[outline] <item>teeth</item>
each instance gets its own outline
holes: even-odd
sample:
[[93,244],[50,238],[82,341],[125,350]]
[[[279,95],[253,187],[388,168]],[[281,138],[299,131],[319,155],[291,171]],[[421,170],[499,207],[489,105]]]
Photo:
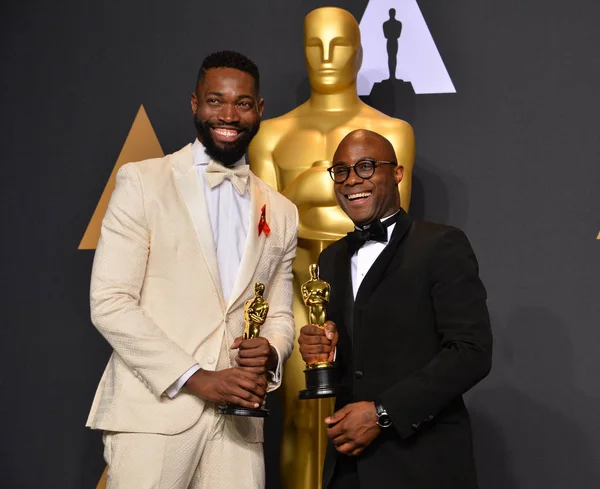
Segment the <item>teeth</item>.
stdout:
[[220,135],[227,137],[233,137],[237,135],[238,133],[238,131],[227,129],[214,129],[214,133],[215,132]]
[[370,192],[363,192],[361,193],[351,194],[346,197],[350,200],[354,200],[360,198],[366,198],[370,196]]

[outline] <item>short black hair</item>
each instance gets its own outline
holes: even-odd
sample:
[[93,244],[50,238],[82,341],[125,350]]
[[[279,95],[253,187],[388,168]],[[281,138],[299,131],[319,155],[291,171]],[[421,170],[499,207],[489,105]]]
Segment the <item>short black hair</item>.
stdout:
[[225,50],[213,53],[207,56],[204,60],[199,70],[197,79],[196,86],[202,81],[207,70],[213,68],[233,68],[248,73],[254,78],[256,92],[258,95],[260,88],[260,77],[258,67],[254,62],[244,55],[238,52]]

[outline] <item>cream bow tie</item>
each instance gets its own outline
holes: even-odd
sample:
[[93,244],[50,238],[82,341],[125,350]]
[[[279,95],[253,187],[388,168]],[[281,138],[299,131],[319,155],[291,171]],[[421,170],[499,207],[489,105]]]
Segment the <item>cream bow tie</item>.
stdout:
[[205,177],[211,188],[211,189],[221,184],[225,179],[229,179],[236,190],[240,195],[244,194],[247,186],[249,171],[249,166],[245,164],[238,165],[234,167],[227,167],[211,160],[207,166],[205,173]]

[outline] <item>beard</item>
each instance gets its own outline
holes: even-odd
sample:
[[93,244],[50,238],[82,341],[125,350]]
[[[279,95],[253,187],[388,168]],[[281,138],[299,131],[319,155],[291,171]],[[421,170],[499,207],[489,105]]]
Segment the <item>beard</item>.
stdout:
[[204,122],[199,119],[197,115],[194,115],[194,122],[200,141],[204,145],[206,152],[211,158],[227,167],[232,166],[244,156],[251,141],[258,132],[260,125],[260,120],[253,126],[238,124],[229,124],[228,127],[234,127],[242,133],[236,141],[229,143],[220,143],[220,147],[215,140],[211,132],[211,127],[219,128],[219,126]]

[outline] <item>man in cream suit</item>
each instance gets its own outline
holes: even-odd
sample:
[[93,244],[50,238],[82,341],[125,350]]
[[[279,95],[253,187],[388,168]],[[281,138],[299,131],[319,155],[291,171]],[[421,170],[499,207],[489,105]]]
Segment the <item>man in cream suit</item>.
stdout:
[[[215,409],[226,401],[250,408],[260,407],[267,392],[279,386],[283,363],[292,351],[295,330],[292,314],[292,262],[295,256],[298,219],[295,206],[248,171],[244,156],[249,142],[257,132],[264,103],[259,97],[259,74],[255,64],[237,52],[218,52],[204,59],[191,102],[198,140],[177,152],[162,158],[122,166],[103,224],[93,268],[90,293],[92,321],[114,349],[95,396],[87,426],[104,431],[105,458],[109,466],[108,489],[185,488],[238,489],[264,487],[263,435],[261,419],[220,415]],[[242,341],[244,302],[254,296],[254,282],[263,282],[270,309],[259,338]]]

